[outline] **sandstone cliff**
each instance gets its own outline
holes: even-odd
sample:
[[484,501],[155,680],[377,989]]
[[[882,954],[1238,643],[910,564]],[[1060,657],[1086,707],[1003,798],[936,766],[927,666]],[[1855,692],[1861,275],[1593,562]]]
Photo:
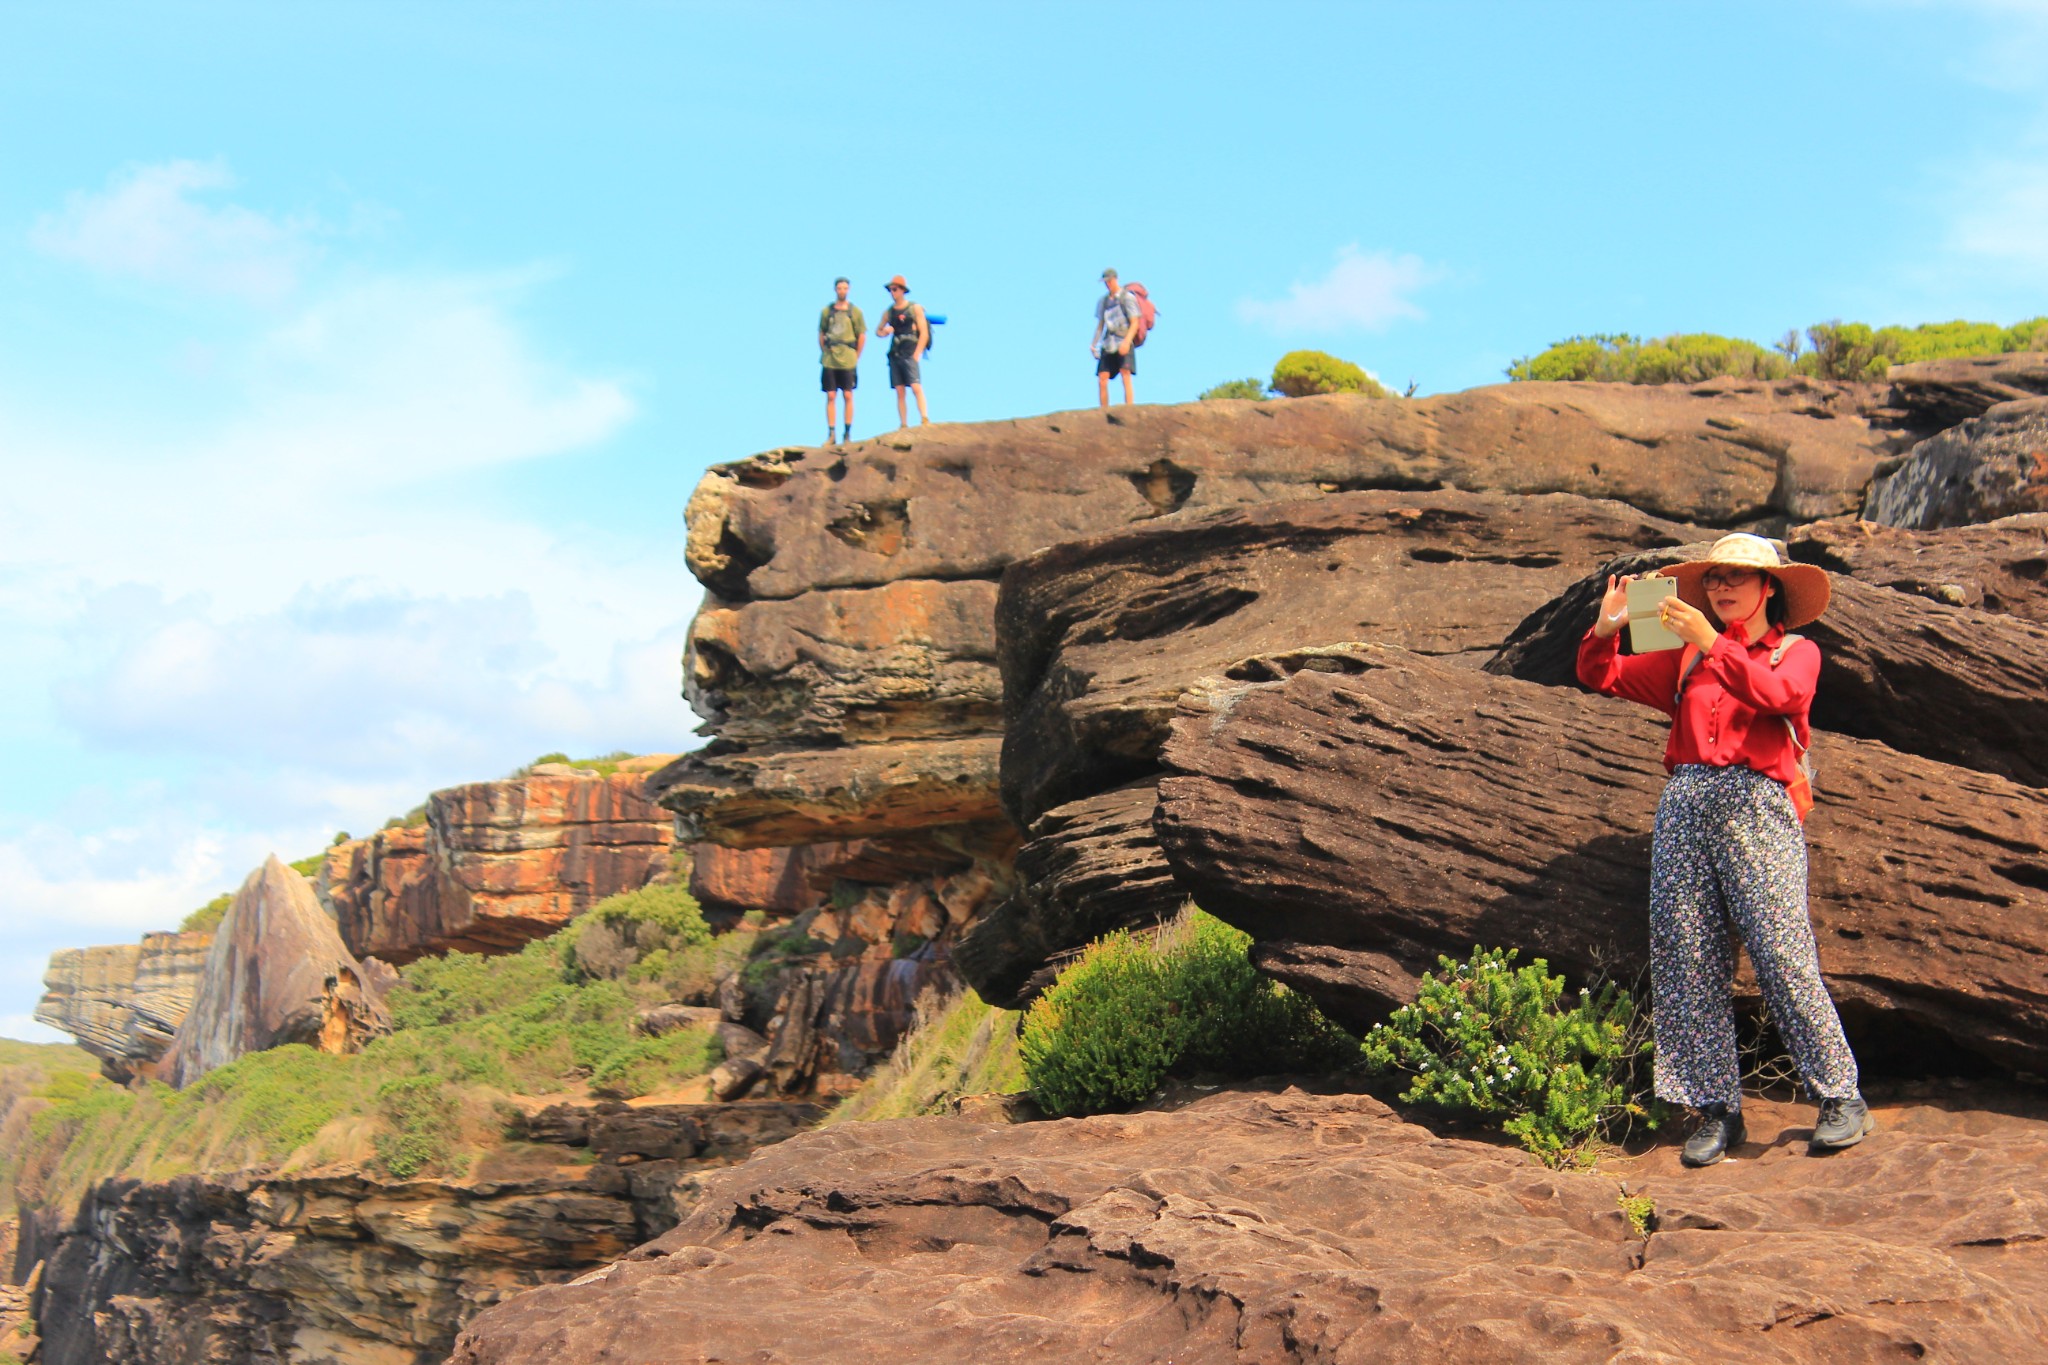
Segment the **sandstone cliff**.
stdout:
[[350,952],[399,964],[436,952],[503,952],[550,933],[603,898],[640,887],[665,868],[674,840],[671,818],[641,795],[645,771],[668,760],[662,755],[631,761],[612,774],[552,770],[436,791],[428,798],[425,824],[393,829],[330,849],[316,881],[320,899],[329,909]]
[[80,1047],[101,1060],[104,1073],[114,1080],[156,1076],[158,1062],[176,1034],[196,994],[212,934],[163,932],[145,935],[139,945],[118,945],[66,950],[53,954],[44,977],[45,993],[35,1011],[36,1021],[73,1035]]

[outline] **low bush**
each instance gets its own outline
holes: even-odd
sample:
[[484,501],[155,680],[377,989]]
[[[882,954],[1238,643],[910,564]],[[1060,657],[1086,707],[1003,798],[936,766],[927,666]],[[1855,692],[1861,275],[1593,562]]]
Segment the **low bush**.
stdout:
[[414,1074],[384,1083],[377,1092],[378,1108],[390,1128],[374,1138],[374,1147],[387,1172],[398,1179],[409,1179],[422,1172],[447,1165],[456,1136],[457,1104],[445,1084],[435,1077]]
[[1031,1005],[1020,1030],[1019,1051],[1034,1098],[1053,1115],[1090,1113],[1136,1102],[1151,1094],[1167,1075],[1212,1072],[1241,1076],[1277,1071],[1330,1069],[1354,1058],[1356,1042],[1322,1017],[1309,1002],[1259,974],[1245,956],[1250,937],[1197,910],[1150,936],[1122,931],[1097,941]]
[[1650,383],[1695,383],[1719,376],[1771,379],[1786,377],[1793,367],[1789,357],[1741,339],[1703,333],[1668,335],[1646,341],[1630,334],[1600,334],[1567,338],[1532,356],[1518,359],[1508,367],[1507,376],[1514,380]]
[[1303,350],[1287,353],[1276,363],[1270,383],[1271,390],[1291,398],[1321,394],[1351,392],[1378,398],[1389,397],[1389,393],[1360,366],[1320,351]]
[[1563,1005],[1564,978],[1550,976],[1542,958],[1515,969],[1513,950],[1475,948],[1468,962],[1439,957],[1439,972],[1424,973],[1416,1002],[1397,1010],[1368,1033],[1361,1048],[1369,1072],[1401,1072],[1413,1078],[1401,1100],[1449,1112],[1504,1118],[1503,1128],[1548,1165],[1579,1164],[1595,1136],[1636,1118],[1655,1128],[1659,1115],[1637,1099],[1652,1046],[1629,993],[1607,983],[1598,991],[1582,990],[1572,1006]]
[[704,1075],[724,1059],[715,1031],[708,1027],[692,1027],[649,1038],[636,1038],[607,1056],[592,1072],[590,1079],[592,1092],[614,1098],[631,1099],[652,1093],[674,1080]]
[[1223,382],[1199,394],[1199,400],[1234,399],[1262,399],[1268,396],[1265,385],[1254,377]]
[[216,930],[232,902],[232,893],[222,893],[188,915],[180,925],[180,933],[211,932]]
[[598,903],[568,927],[562,937],[572,975],[582,979],[657,979],[677,951],[709,944],[712,936],[698,903],[682,883],[663,883],[616,895]]

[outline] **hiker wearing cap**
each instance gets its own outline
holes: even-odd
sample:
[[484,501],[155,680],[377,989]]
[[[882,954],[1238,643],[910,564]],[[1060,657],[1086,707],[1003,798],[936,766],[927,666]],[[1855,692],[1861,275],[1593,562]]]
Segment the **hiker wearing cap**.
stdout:
[[1135,349],[1132,343],[1134,326],[1139,315],[1138,305],[1129,292],[1120,286],[1117,273],[1113,268],[1104,270],[1101,276],[1106,291],[1095,308],[1096,323],[1091,339],[1091,354],[1097,358],[1096,370],[1099,404],[1105,410],[1109,405],[1109,380],[1121,374],[1125,405],[1134,403]]
[[863,313],[849,298],[850,283],[845,276],[834,281],[835,298],[820,314],[818,340],[821,356],[821,384],[824,391],[828,422],[826,445],[835,444],[836,403],[843,391],[845,402],[845,421],[837,437],[838,442],[850,439],[850,428],[853,421],[858,362],[864,351],[866,332]]
[[899,416],[899,428],[908,427],[905,389],[914,394],[921,424],[929,424],[925,397],[921,386],[920,363],[930,339],[929,325],[921,305],[908,301],[909,287],[900,273],[885,286],[893,301],[876,332],[877,337],[892,337],[888,358],[890,381],[895,390]]
[[1773,1021],[1821,1109],[1809,1150],[1824,1153],[1853,1145],[1875,1128],[1858,1088],[1858,1069],[1821,973],[1806,903],[1807,855],[1802,822],[1812,791],[1803,760],[1821,657],[1815,643],[1787,632],[1822,616],[1830,596],[1828,574],[1817,566],[1788,563],[1776,542],[1740,532],[1717,540],[1707,558],[1661,570],[1679,585],[1658,607],[1659,620],[1685,647],[1621,657],[1617,634],[1627,617],[1627,577],[1611,576],[1595,622],[1582,640],[1576,661],[1579,679],[1597,692],[1641,702],[1673,718],[1664,759],[1670,778],[1658,804],[1653,837],[1650,913],[1656,1094],[1694,1109],[1702,1116],[1681,1153],[1686,1165],[1703,1166],[1720,1160],[1744,1139],[1732,982],[1735,962],[1728,929],[1741,935]]

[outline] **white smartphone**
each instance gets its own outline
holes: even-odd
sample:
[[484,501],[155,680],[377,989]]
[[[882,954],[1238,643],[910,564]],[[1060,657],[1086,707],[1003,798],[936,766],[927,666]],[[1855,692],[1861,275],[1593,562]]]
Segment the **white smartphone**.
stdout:
[[1649,575],[1633,579],[1626,587],[1627,611],[1631,651],[1637,654],[1682,648],[1684,641],[1661,624],[1658,618],[1659,603],[1677,592],[1677,580],[1663,575]]

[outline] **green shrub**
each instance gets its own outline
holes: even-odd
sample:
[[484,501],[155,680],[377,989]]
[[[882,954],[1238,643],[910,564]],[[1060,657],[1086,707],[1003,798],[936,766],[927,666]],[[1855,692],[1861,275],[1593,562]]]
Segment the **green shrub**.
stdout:
[[423,1171],[445,1167],[454,1148],[458,1105],[448,1087],[436,1077],[415,1074],[386,1082],[377,1091],[377,1107],[391,1128],[374,1139],[374,1146],[382,1166],[396,1179],[409,1179]]
[[1234,399],[1264,399],[1267,395],[1266,387],[1256,377],[1223,382],[1199,394],[1199,400]]
[[1570,1008],[1563,1007],[1564,979],[1550,976],[1542,958],[1516,970],[1514,951],[1476,948],[1466,963],[1440,956],[1440,973],[1424,973],[1416,1003],[1399,1009],[1368,1033],[1361,1048],[1369,1071],[1406,1073],[1413,1078],[1401,1100],[1450,1112],[1506,1117],[1502,1127],[1548,1164],[1578,1163],[1594,1135],[1625,1117],[1641,1117],[1654,1128],[1657,1115],[1635,1101],[1636,1079],[1651,1050],[1630,995],[1607,983],[1596,993],[1583,990]]
[[593,1091],[618,1098],[631,1099],[654,1092],[670,1082],[704,1075],[722,1060],[723,1054],[714,1029],[694,1026],[655,1037],[636,1039],[613,1051],[593,1070],[590,1078]]
[[1288,353],[1276,363],[1270,385],[1274,391],[1291,398],[1342,392],[1361,393],[1371,397],[1384,398],[1391,395],[1358,365],[1319,351],[1302,350]]
[[1695,383],[1721,376],[1768,379],[1783,378],[1792,371],[1789,357],[1741,339],[1705,333],[1669,335],[1647,341],[1629,334],[1599,334],[1568,338],[1531,357],[1516,360],[1507,369],[1508,378],[1526,381],[1586,381],[1648,384]]
[[1355,1042],[1325,1020],[1309,1002],[1257,973],[1244,956],[1250,937],[1196,910],[1152,937],[1120,931],[1093,944],[1028,1010],[1020,1031],[1019,1051],[1034,1097],[1048,1112],[1061,1115],[1096,1112],[1144,1099],[1168,1074],[1213,1071],[1236,1075],[1337,1066],[1354,1054]]
[[664,883],[609,897],[581,915],[562,936],[571,979],[658,979],[674,952],[709,944],[712,936],[697,902],[684,884]]
[[216,930],[232,902],[232,893],[222,893],[188,915],[180,925],[180,933],[211,932]]
[[2041,316],[2014,324],[2002,336],[1999,349],[2003,352],[2038,351],[2048,350],[2048,316]]
[[1806,330],[1812,349],[1797,361],[1798,371],[1824,379],[1850,381],[1883,379],[1899,349],[1899,328],[1881,332],[1865,324],[1834,321],[1816,324]]

